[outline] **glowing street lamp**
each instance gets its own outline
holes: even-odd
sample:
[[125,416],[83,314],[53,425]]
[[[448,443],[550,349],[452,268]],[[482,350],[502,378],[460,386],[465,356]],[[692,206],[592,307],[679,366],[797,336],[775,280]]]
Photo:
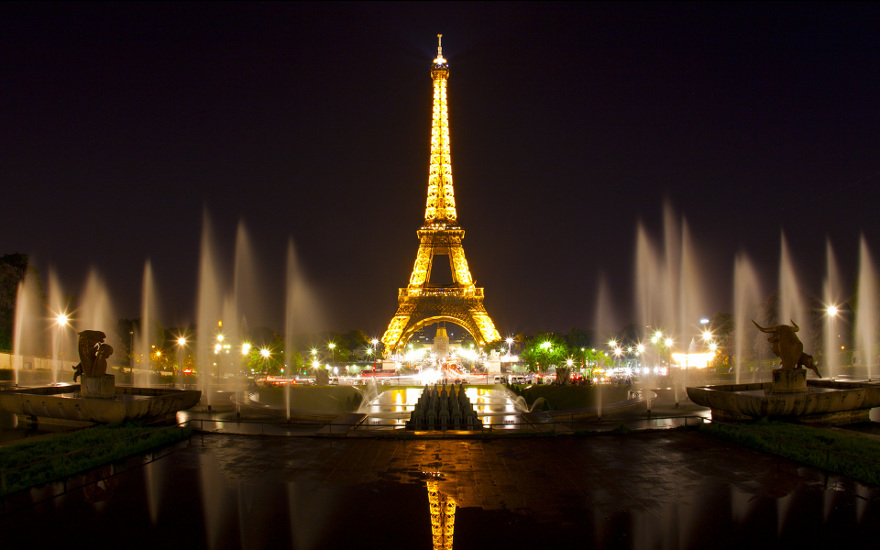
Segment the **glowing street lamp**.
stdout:
[[264,361],[264,373],[268,375],[268,361],[270,357],[271,353],[269,349],[263,347],[260,351],[260,355],[263,357]]
[[187,343],[187,339],[183,336],[179,336],[176,341],[177,347],[178,347],[177,360],[179,370],[182,372],[184,368],[184,349]]
[[60,372],[60,340],[62,331],[69,323],[69,316],[65,313],[59,313],[55,318],[55,323],[57,327],[55,334],[55,343],[54,347],[55,359],[55,368],[53,374],[53,382],[57,382],[57,373]]

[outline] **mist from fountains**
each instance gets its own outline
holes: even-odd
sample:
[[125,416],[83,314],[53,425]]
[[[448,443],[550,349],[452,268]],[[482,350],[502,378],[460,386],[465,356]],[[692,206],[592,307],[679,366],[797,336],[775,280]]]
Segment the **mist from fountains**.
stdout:
[[[645,349],[637,358],[643,369],[638,384],[645,390],[657,383],[653,367],[670,360],[671,350],[661,342],[649,343],[654,332],[660,331],[680,349],[698,332],[697,319],[706,315],[700,264],[687,222],[667,205],[664,209],[662,247],[655,242],[645,226],[639,223],[636,233],[634,288],[637,319]],[[242,222],[236,234],[231,293],[222,275],[210,219],[206,211],[203,219],[196,294],[196,362],[199,385],[207,405],[211,405],[216,384],[230,380],[245,367],[240,351],[244,333],[248,333],[248,313],[260,311],[255,270],[259,265]],[[61,364],[72,354],[77,331],[89,327],[114,327],[116,322],[107,287],[93,268],[89,274],[78,304],[70,304],[54,269],[49,269],[47,281],[48,306],[52,316],[76,310],[72,326],[45,320],[35,279],[27,276],[19,286],[13,338],[13,380],[17,385],[26,360],[31,355],[51,358],[51,384],[67,380],[69,374]],[[804,327],[809,323],[808,311],[786,235],[780,235],[778,312],[759,312],[763,290],[756,269],[744,252],[735,257],[733,284],[734,349],[736,382],[757,381],[758,372],[747,375],[743,362],[755,348],[745,324],[751,317],[766,322],[765,314],[777,317],[768,321],[795,319]],[[293,364],[295,334],[306,333],[318,325],[315,294],[306,285],[292,239],[287,244],[284,332],[285,349],[272,351],[284,355],[283,362],[289,367]],[[876,343],[878,298],[875,284],[859,284],[855,304],[854,350],[858,364],[872,379],[877,362]],[[133,352],[149,362],[159,335],[155,333],[160,301],[150,260],[144,264],[141,303],[141,323],[133,342]],[[844,321],[828,314],[822,327],[823,337],[822,372],[833,377],[841,372],[840,334]],[[612,293],[602,277],[597,292],[594,326],[603,338],[626,316],[614,311]],[[830,240],[826,247],[826,274],[821,293],[827,305],[840,303],[843,285]],[[877,275],[865,235],[860,237],[858,281],[876,281]],[[672,369],[672,389],[677,395],[686,384],[686,370]],[[131,384],[150,386],[149,368],[138,368]],[[112,341],[110,345],[119,350],[127,349],[129,342]],[[224,337],[220,349],[216,348],[220,334]],[[108,330],[108,339],[115,338],[114,331]]]
[[[760,301],[762,295],[757,274],[751,262],[743,252],[736,256],[734,267],[734,313],[735,379],[737,385],[743,381],[743,358],[746,354],[748,343],[746,328],[749,319],[757,317],[757,305]],[[755,372],[750,381],[754,382],[757,375]]]
[[132,385],[139,387],[149,387],[151,379],[150,374],[150,364],[154,354],[153,350],[154,344],[157,340],[156,323],[159,317],[157,309],[157,300],[151,264],[148,259],[144,265],[142,282],[140,327],[135,332],[133,341],[137,342],[136,354],[144,364],[134,364],[132,372]]
[[826,276],[823,282],[823,298],[826,309],[825,313],[826,317],[823,329],[823,344],[826,376],[830,378],[836,377],[840,369],[840,353],[839,330],[837,318],[838,306],[842,292],[838,267],[831,242],[826,240]]
[[856,347],[860,354],[860,360],[866,368],[868,380],[872,380],[878,324],[878,306],[876,285],[877,275],[865,237],[862,235],[860,240],[859,257],[859,284],[858,288],[855,333]]

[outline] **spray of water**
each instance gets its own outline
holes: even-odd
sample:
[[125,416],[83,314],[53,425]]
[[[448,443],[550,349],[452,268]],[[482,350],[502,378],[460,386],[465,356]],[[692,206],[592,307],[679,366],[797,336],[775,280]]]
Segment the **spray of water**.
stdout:
[[823,334],[824,360],[824,369],[826,377],[834,378],[840,372],[840,346],[839,339],[840,321],[837,317],[838,313],[838,307],[840,303],[841,289],[840,277],[836,260],[831,241],[826,240],[826,276],[823,282],[823,298],[826,308]]
[[137,343],[135,369],[132,374],[132,385],[136,387],[150,387],[151,381],[152,365],[157,353],[161,349],[158,345],[159,340],[157,332],[157,324],[159,316],[151,263],[147,260],[144,266],[142,282],[140,327],[135,332],[134,339]]
[[778,315],[779,323],[787,323],[791,320],[800,324],[806,324],[808,320],[805,314],[805,309],[802,299],[796,274],[797,271],[793,263],[784,233],[781,233],[781,240],[780,264],[779,273],[779,308]]
[[734,267],[734,340],[736,364],[735,368],[736,384],[743,382],[743,360],[748,346],[749,320],[755,317],[761,294],[757,275],[751,262],[743,252],[736,256]]
[[218,281],[216,264],[213,249],[211,223],[206,210],[203,214],[203,220],[197,291],[196,332],[197,343],[196,348],[196,360],[198,372],[198,382],[205,404],[210,408],[212,404],[212,399],[214,368],[214,344],[216,340],[218,324],[221,317],[220,304],[220,286]]
[[875,347],[878,326],[877,275],[866,239],[862,234],[860,241],[859,256],[860,260],[855,332],[856,336],[856,347],[861,359],[861,363],[865,366],[868,380],[873,380],[873,368],[876,356]]

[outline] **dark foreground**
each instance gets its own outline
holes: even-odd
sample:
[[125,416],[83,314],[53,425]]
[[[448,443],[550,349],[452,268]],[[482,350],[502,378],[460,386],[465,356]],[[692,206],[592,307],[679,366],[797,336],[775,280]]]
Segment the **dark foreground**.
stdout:
[[549,439],[466,441],[404,441],[360,439],[265,438],[215,434],[197,435],[150,461],[150,457],[129,461],[126,465],[93,473],[90,481],[110,475],[108,479],[83,486],[84,476],[65,485],[55,484],[4,500],[0,526],[5,548],[86,545],[92,548],[433,548],[429,492],[456,501],[452,531],[455,548],[537,548],[560,547],[626,548],[786,548],[869,543],[880,535],[880,489],[719,441],[689,430]]

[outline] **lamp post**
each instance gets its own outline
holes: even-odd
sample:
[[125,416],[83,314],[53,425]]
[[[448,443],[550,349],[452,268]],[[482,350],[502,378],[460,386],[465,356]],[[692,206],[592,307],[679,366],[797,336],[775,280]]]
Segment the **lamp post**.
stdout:
[[260,352],[260,353],[264,360],[264,374],[268,376],[268,362],[271,354],[270,350],[266,348],[262,348]]
[[336,357],[335,356],[335,351],[336,345],[334,342],[330,342],[329,344],[328,342],[328,347],[330,355],[330,359],[329,361],[331,365],[336,362],[335,361]]
[[658,330],[654,332],[651,338],[652,345],[653,343],[657,354],[657,367],[659,371],[660,365],[660,347],[662,344],[662,331]]
[[183,336],[179,336],[176,341],[178,348],[178,370],[182,375],[184,368],[184,363],[185,353],[184,349],[187,343],[187,339]]
[[54,354],[53,383],[58,383],[58,373],[60,370],[60,352],[61,334],[64,328],[68,325],[69,321],[68,315],[64,313],[61,313],[56,316],[55,321],[57,328],[55,334],[55,342],[53,347]]

